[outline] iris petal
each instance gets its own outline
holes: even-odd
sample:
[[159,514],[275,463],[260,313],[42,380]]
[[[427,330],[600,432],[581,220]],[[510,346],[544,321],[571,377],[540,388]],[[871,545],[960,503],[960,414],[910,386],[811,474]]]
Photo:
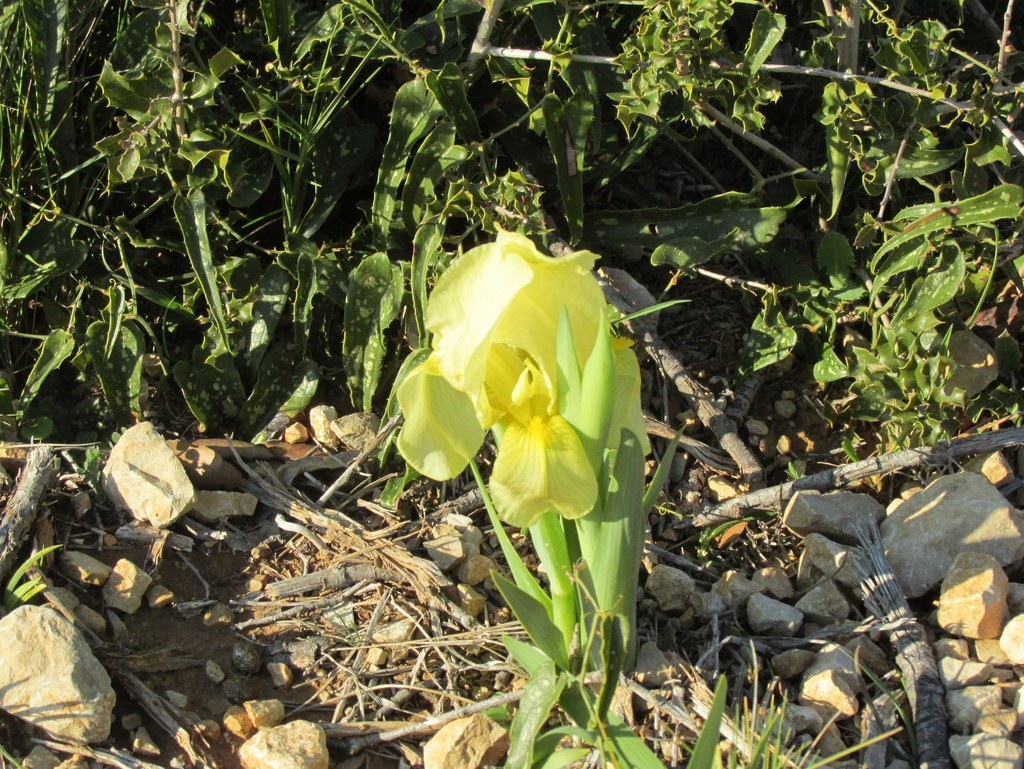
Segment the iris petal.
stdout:
[[398,448],[409,464],[422,474],[436,480],[446,480],[454,477],[464,470],[481,446],[485,432],[477,420],[472,401],[466,394],[454,388],[443,376],[436,355],[431,355],[425,362],[414,368],[397,389],[398,402],[406,419],[398,440]]
[[571,426],[559,415],[533,417],[527,423],[513,422],[505,430],[490,481],[490,490],[500,517],[511,526],[528,527],[547,511],[552,510],[567,518],[579,518],[591,511],[597,500],[597,481],[580,440]]

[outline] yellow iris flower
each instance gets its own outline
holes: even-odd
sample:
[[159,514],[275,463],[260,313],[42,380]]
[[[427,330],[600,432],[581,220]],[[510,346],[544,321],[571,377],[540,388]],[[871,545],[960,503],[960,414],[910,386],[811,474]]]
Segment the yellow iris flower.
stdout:
[[[591,271],[598,256],[585,250],[557,259],[540,253],[526,236],[499,231],[496,242],[468,250],[440,277],[427,305],[426,326],[433,336],[431,354],[402,381],[396,393],[406,420],[397,445],[408,463],[424,475],[441,481],[462,473],[479,449],[489,428],[500,438],[500,448],[491,474],[490,491],[500,517],[512,526],[527,527],[550,509],[570,519],[584,516],[594,508],[598,494],[597,474],[574,427],[558,411],[557,330],[564,309],[582,368],[607,317],[605,298]],[[615,413],[612,422],[614,442],[623,426],[644,437],[639,405],[639,371],[632,351],[615,344]]]

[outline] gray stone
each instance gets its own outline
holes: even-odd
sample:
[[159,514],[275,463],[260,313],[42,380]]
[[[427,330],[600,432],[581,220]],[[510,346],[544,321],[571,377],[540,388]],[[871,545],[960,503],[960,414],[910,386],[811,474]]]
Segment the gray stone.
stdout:
[[1002,695],[998,686],[990,685],[968,686],[962,689],[947,691],[945,701],[951,730],[960,733],[968,733],[973,731],[979,718],[984,715],[1003,709]]
[[825,494],[814,491],[800,491],[790,501],[784,513],[783,524],[802,537],[815,531],[843,544],[857,544],[853,526],[857,520],[871,519],[878,524],[885,518],[885,508],[869,495],[850,492],[832,492]]
[[424,541],[423,546],[427,554],[442,571],[447,571],[459,565],[465,558],[467,554],[462,538],[457,534],[448,534]]
[[223,520],[236,517],[252,517],[259,500],[254,495],[244,492],[213,490],[199,490],[196,495],[196,500],[190,514],[200,521],[211,524],[216,524]]
[[981,392],[998,377],[998,367],[995,352],[991,346],[971,331],[961,330],[952,333],[949,344],[949,354],[954,362],[952,373],[944,388],[945,392],[949,394],[958,389],[964,391],[964,395],[969,398]]
[[951,657],[942,657],[937,662],[939,674],[947,691],[965,688],[965,687],[983,685],[989,681],[993,673],[991,665],[981,662],[970,660],[961,660]]
[[861,558],[858,552],[840,544],[819,533],[813,532],[805,536],[804,545],[807,556],[818,570],[827,577],[846,587],[855,587],[859,585],[860,581],[857,570],[857,565]]
[[195,490],[182,464],[151,423],[142,422],[125,431],[111,452],[102,474],[102,484],[108,496],[117,507],[125,510],[135,519],[159,528],[167,527],[190,510],[195,500]]
[[90,743],[102,742],[109,736],[115,697],[108,674],[93,654],[81,632],[61,615],[49,608],[24,604],[0,620],[0,707],[12,715],[44,730],[56,739]]
[[939,478],[899,506],[881,525],[883,547],[907,597],[919,597],[941,582],[953,561],[960,552],[969,551],[989,554],[1003,567],[1015,560],[1024,540],[1024,521],[1019,514],[988,481],[974,473],[959,473]]
[[851,608],[849,602],[832,581],[826,581],[808,591],[795,605],[806,617],[816,623],[829,624],[845,620],[849,615]]
[[1024,749],[1007,739],[989,734],[975,734],[970,736],[953,735],[949,739],[949,748],[951,757],[959,769],[1022,769],[1024,765]]
[[804,616],[801,611],[789,605],[757,592],[748,599],[746,610],[749,625],[754,632],[760,634],[792,637],[797,633],[803,623]]
[[657,603],[660,610],[667,613],[677,613],[682,612],[689,606],[691,597],[695,590],[695,581],[687,574],[681,570],[664,564],[657,564],[652,568],[645,585],[645,592]]
[[753,584],[761,591],[779,600],[784,600],[792,597],[794,593],[792,583],[783,569],[777,566],[768,566],[757,570],[752,577]]

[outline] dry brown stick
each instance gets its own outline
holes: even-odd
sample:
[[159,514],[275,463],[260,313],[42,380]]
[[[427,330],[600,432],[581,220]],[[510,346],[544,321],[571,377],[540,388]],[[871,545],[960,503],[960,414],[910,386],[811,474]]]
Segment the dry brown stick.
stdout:
[[1024,445],[1024,428],[1011,428],[955,439],[935,447],[925,447],[901,450],[823,471],[792,481],[739,496],[718,504],[707,507],[690,521],[694,526],[704,527],[740,517],[748,510],[780,510],[797,492],[806,490],[827,491],[843,487],[863,478],[895,472],[902,469],[943,465],[963,457],[997,450],[1011,446]]
[[[714,401],[712,393],[701,383],[692,377],[678,358],[661,339],[648,322],[641,317],[625,323],[632,336],[636,338],[696,412],[700,422],[713,432],[722,447],[736,463],[742,479],[755,488],[763,482],[763,468],[751,450],[739,436],[735,422],[726,415]],[[617,269],[603,268],[598,271],[599,280],[609,301],[627,315],[645,308],[648,304],[637,303],[631,300],[627,274]]]
[[276,598],[290,597],[313,591],[323,591],[347,588],[360,581],[383,582],[401,582],[401,577],[396,571],[376,567],[371,564],[356,564],[337,566],[282,580],[267,586],[267,593]]
[[866,607],[879,619],[889,625],[896,624],[886,633],[895,652],[912,711],[919,753],[919,766],[923,769],[948,769],[951,765],[947,745],[946,714],[944,704],[945,689],[939,676],[933,652],[923,627],[916,621],[882,548],[881,535],[875,523],[867,517],[855,523],[854,530],[865,558],[856,561]]
[[198,720],[191,714],[177,708],[169,701],[154,692],[135,675],[128,670],[111,670],[112,675],[138,705],[153,718],[155,723],[171,737],[186,754],[194,765],[215,768],[220,766],[207,751],[209,747],[200,732]]
[[77,756],[83,756],[107,766],[116,767],[120,769],[161,769],[160,766],[135,757],[115,748],[105,749],[80,744],[68,743],[45,739],[34,739],[33,742],[49,749]]
[[53,475],[52,450],[47,447],[39,447],[30,451],[18,479],[17,486],[6,504],[0,523],[0,582],[6,579],[9,573],[14,570],[18,553],[38,513],[38,507]]

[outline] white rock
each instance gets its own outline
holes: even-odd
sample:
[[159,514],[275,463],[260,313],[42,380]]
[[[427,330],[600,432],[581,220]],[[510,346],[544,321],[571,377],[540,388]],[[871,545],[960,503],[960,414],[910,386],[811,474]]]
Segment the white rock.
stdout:
[[1015,617],[1009,621],[1003,629],[999,639],[1001,647],[1009,660],[1015,665],[1024,665],[1024,614]]
[[1003,706],[1002,695],[999,687],[991,685],[983,686],[970,686],[957,690],[947,691],[945,701],[950,727],[954,732],[965,733],[973,731],[980,716],[1001,710]]
[[24,605],[11,612],[0,620],[0,708],[62,740],[91,743],[101,742],[109,736],[115,697],[108,675],[77,628],[52,609],[33,605]]
[[320,726],[304,720],[297,720],[286,724],[261,730],[247,740],[238,751],[243,769],[328,769],[329,761],[325,732]]
[[989,554],[1003,566],[1015,561],[1024,539],[1024,521],[1019,514],[988,481],[974,473],[958,473],[938,478],[923,490],[904,502],[881,524],[882,539],[886,554],[907,596],[912,598],[920,596],[941,582],[956,556],[964,550]]
[[508,732],[482,713],[476,714],[450,722],[440,729],[425,745],[423,751],[424,769],[481,769],[486,766],[500,765],[509,747]]
[[857,552],[836,542],[821,534],[813,532],[805,537],[804,544],[805,551],[813,564],[822,574],[844,586],[853,588],[861,583],[857,573],[857,564],[862,558]]
[[337,450],[340,446],[340,440],[331,427],[332,423],[338,418],[337,410],[332,406],[320,404],[310,408],[308,418],[310,427],[317,442],[329,450]]
[[779,600],[784,600],[792,597],[794,593],[792,583],[783,569],[777,566],[768,566],[757,570],[754,574],[752,580],[755,586],[761,591]]
[[645,592],[657,603],[660,610],[667,613],[678,613],[684,611],[689,605],[691,597],[695,590],[695,582],[692,577],[681,570],[664,564],[657,564],[652,568],[645,585]]
[[710,592],[721,597],[727,606],[732,609],[736,609],[745,605],[751,596],[759,592],[759,587],[751,580],[734,570],[728,570],[722,574],[721,578],[713,585]]
[[989,681],[993,673],[991,665],[971,660],[961,660],[951,657],[942,657],[937,661],[938,671],[947,691],[985,684]]
[[851,609],[849,602],[832,581],[826,581],[808,591],[795,605],[808,619],[821,624],[828,624],[842,621],[848,617]]
[[255,495],[244,492],[213,490],[199,490],[196,495],[196,500],[190,514],[197,519],[205,523],[216,524],[223,520],[236,517],[251,517],[255,511],[258,501]]
[[861,689],[862,683],[853,655],[845,648],[833,643],[828,643],[816,654],[815,658],[805,672],[805,677],[809,677],[828,670],[833,671],[855,691]]
[[67,550],[61,553],[60,560],[61,571],[68,577],[78,582],[96,586],[103,585],[111,575],[112,567],[83,552]]
[[950,634],[966,638],[987,639],[999,637],[1007,615],[1008,578],[1000,565],[992,556],[982,553],[966,551],[957,555],[946,574],[942,584],[937,617],[939,625]]
[[103,588],[103,598],[107,607],[119,610],[129,614],[136,612],[141,606],[143,599],[153,580],[146,572],[127,559],[121,559],[115,564],[111,574]]
[[158,528],[165,528],[190,510],[195,500],[195,490],[180,461],[151,423],[142,422],[125,431],[111,452],[102,474],[103,487],[112,502],[118,507],[127,511],[136,519]]
[[747,618],[751,628],[754,632],[760,634],[792,637],[797,633],[803,623],[804,617],[803,613],[796,608],[760,593],[757,593],[749,597],[746,608]]
[[1024,765],[1024,749],[1007,739],[989,734],[976,734],[969,736],[952,735],[949,739],[949,748],[951,757],[959,769],[1021,769]]
[[961,660],[968,660],[972,659],[969,643],[965,640],[961,638],[941,638],[932,643],[934,654],[938,657],[952,657]]
[[490,577],[491,572],[497,568],[496,564],[489,556],[479,555],[470,555],[463,560],[456,569],[456,575],[460,582],[473,586],[480,584]]
[[815,531],[843,544],[856,544],[857,540],[854,534],[854,523],[859,520],[870,519],[877,523],[885,518],[885,508],[869,495],[850,492],[832,492],[825,494],[814,491],[800,491],[788,502],[782,522],[791,530],[802,537]]

